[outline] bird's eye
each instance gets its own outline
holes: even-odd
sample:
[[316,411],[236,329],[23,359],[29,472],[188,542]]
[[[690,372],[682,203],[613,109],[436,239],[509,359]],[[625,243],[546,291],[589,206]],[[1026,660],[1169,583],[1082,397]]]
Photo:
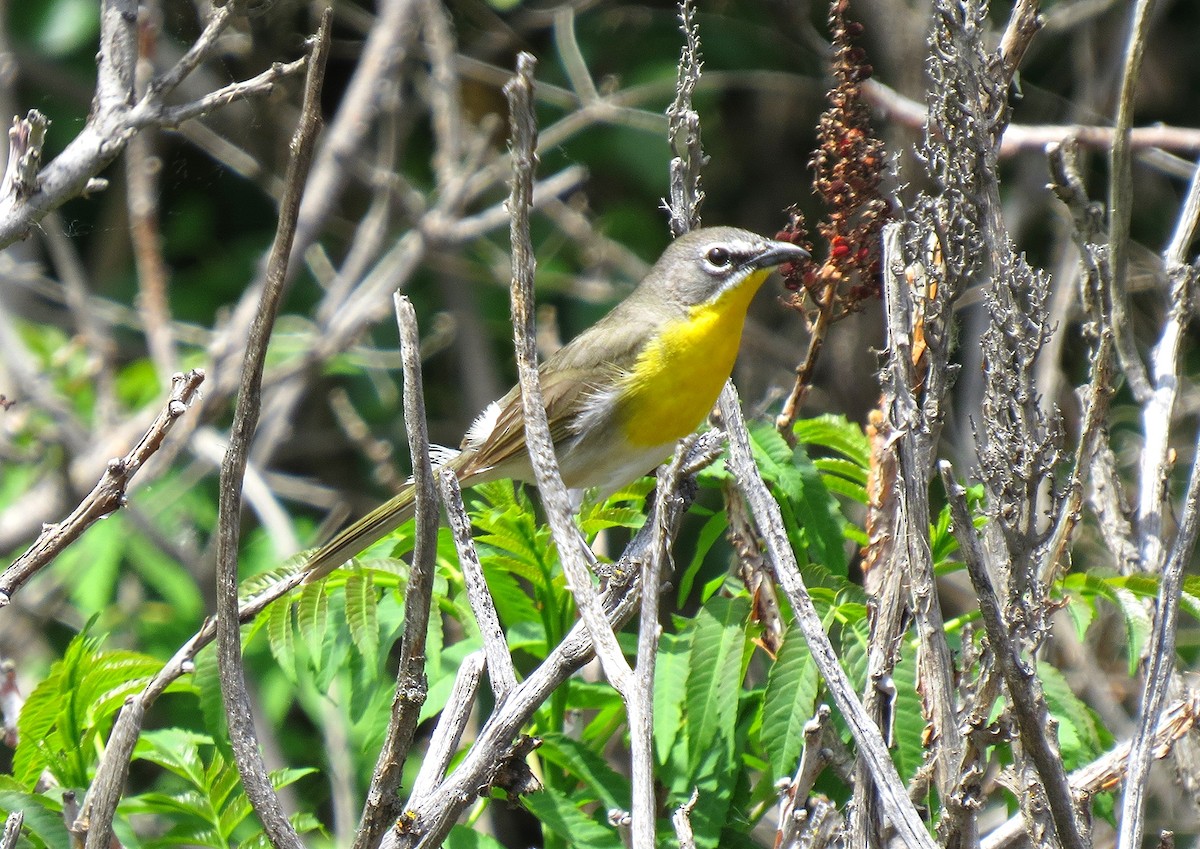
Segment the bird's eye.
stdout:
[[706,253],[706,260],[713,266],[717,268],[727,268],[731,263],[731,257],[730,253],[727,249],[720,247],[713,247]]

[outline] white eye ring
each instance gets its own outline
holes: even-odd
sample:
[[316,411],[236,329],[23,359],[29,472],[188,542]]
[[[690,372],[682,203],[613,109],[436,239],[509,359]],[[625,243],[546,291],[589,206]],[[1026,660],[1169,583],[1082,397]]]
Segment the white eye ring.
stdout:
[[729,269],[732,265],[732,254],[728,249],[720,246],[716,246],[709,249],[706,253],[704,258],[707,265],[714,270],[719,271]]

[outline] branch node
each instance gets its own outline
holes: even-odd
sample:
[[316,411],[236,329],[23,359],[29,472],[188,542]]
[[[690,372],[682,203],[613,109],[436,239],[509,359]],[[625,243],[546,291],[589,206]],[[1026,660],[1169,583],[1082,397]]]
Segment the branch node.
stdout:
[[46,132],[50,122],[46,116],[34,108],[29,111],[24,119],[14,116],[13,125],[9,130],[10,148],[4,183],[5,191],[11,190],[20,199],[25,199],[33,195],[38,189],[38,173]]

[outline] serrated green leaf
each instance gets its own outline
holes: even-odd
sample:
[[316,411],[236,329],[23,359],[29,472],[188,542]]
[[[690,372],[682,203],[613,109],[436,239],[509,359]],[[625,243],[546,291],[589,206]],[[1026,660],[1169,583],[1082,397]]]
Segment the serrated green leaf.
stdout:
[[655,683],[653,695],[653,712],[654,718],[653,735],[657,764],[663,768],[682,749],[683,714],[692,638],[690,633],[665,633],[660,636],[659,652],[655,667]]
[[199,823],[192,822],[173,827],[162,837],[147,841],[146,847],[163,847],[163,849],[172,849],[172,847],[189,846],[211,847],[211,849],[227,849],[227,844],[215,828]]
[[793,451],[773,427],[766,423],[757,423],[751,426],[752,447],[756,463],[766,479],[787,499],[780,505],[790,537],[800,536],[813,561],[840,576],[847,574],[848,562],[844,548],[842,527],[845,522],[836,501],[829,492],[816,468],[802,448],[798,447]]
[[316,647],[320,645],[324,638],[326,630],[329,626],[329,596],[325,581],[319,581],[303,586],[296,607],[296,628],[309,645],[309,653],[317,653]]
[[546,788],[542,791],[521,797],[524,804],[543,827],[560,838],[565,844],[573,849],[624,849],[615,829],[592,818],[580,810],[573,800],[562,795],[552,788]]
[[916,650],[912,641],[904,641],[901,646],[901,656],[893,671],[892,677],[896,695],[892,708],[892,731],[896,765],[902,779],[907,782],[914,776],[924,761],[926,751],[923,742],[926,725],[920,696],[917,690]]
[[0,817],[5,817],[18,810],[24,814],[23,830],[32,844],[60,849],[71,846],[71,839],[62,818],[61,803],[41,794],[31,793],[18,788],[12,780],[5,776],[0,776]]
[[854,502],[865,505],[868,501],[866,488],[836,475],[825,475],[822,479],[828,491],[836,495],[840,495]]
[[[579,741],[557,733],[541,734],[542,745],[538,752],[540,757],[565,769],[567,773],[582,783],[586,789],[585,794],[592,800],[598,800],[605,811],[615,808],[628,810],[631,798],[631,787],[629,781],[612,769],[600,755]],[[574,799],[577,803],[586,796],[581,794]]]
[[377,596],[370,573],[357,572],[350,575],[347,581],[345,591],[347,621],[351,638],[366,666],[373,669],[378,665],[379,645],[379,628],[377,614]]
[[267,632],[269,649],[277,664],[286,677],[294,683],[296,678],[295,633],[293,626],[293,607],[290,598],[281,598],[270,605],[267,612]]
[[1065,769],[1072,770],[1092,761],[1112,745],[1113,739],[1091,709],[1076,696],[1060,671],[1047,663],[1040,662],[1037,670],[1050,713],[1059,724],[1058,734],[1060,751]]
[[192,682],[195,686],[201,714],[204,720],[204,727],[212,732],[214,737],[222,747],[228,747],[228,729],[220,689],[220,679],[216,656],[215,645],[211,644],[198,651],[195,660],[195,667],[191,676]]
[[604,506],[593,511],[586,516],[581,516],[579,520],[579,528],[586,536],[590,537],[604,530],[617,527],[637,530],[644,525],[646,517],[642,509],[631,507]]
[[1128,675],[1136,676],[1142,653],[1150,637],[1152,626],[1151,616],[1143,600],[1155,597],[1158,585],[1153,580],[1134,576],[1117,576],[1109,578],[1087,580],[1086,586],[1114,603],[1122,615],[1126,633],[1125,647],[1127,652]]
[[738,700],[741,689],[742,662],[747,643],[745,630],[750,611],[749,601],[745,597],[731,598],[716,596],[709,600],[698,614],[692,640],[685,698],[690,770],[697,773],[702,762],[707,759],[717,741],[727,740],[733,732],[737,717]]
[[504,845],[486,833],[476,831],[463,825],[454,825],[450,831],[444,845],[446,849],[507,849]]
[[156,730],[143,731],[135,746],[133,757],[153,763],[183,778],[195,787],[202,787],[206,785],[205,769],[199,754],[199,745],[212,745],[212,738],[207,735],[178,728],[168,728]]
[[85,787],[90,779],[89,771],[99,754],[90,742],[93,735],[104,732],[126,694],[140,688],[146,676],[160,668],[156,661],[128,651],[100,651],[100,639],[89,634],[90,622],[68,645],[62,659],[53,664],[50,672],[28,697],[18,720],[19,741],[13,760],[13,774],[22,785],[32,788],[43,770],[47,768],[64,787]]
[[[322,826],[319,820],[311,814],[306,812],[301,812],[290,815],[289,821],[299,835],[320,830]],[[239,844],[237,849],[273,849],[273,845],[267,837],[264,830],[260,829]],[[223,848],[229,845],[225,843]]]
[[681,607],[690,594],[694,580],[712,547],[721,538],[728,526],[728,517],[724,510],[715,513],[706,520],[697,537],[696,548],[691,560],[681,576],[678,583],[679,588],[677,596],[678,602]]
[[776,779],[781,778],[794,773],[803,743],[804,725],[814,717],[820,678],[803,635],[796,627],[786,631],[779,653],[769,672],[762,705],[761,739]]
[[834,481],[840,481],[865,497],[865,489],[868,479],[868,470],[852,461],[837,457],[817,457],[812,460],[813,464],[822,474],[827,486],[832,488]]
[[174,793],[154,792],[144,793],[126,800],[123,808],[130,813],[151,814],[165,817],[177,822],[183,817],[198,820],[199,826],[216,832],[215,825],[215,813],[212,809],[206,796],[196,788],[188,788]]
[[797,421],[793,427],[793,432],[798,442],[805,444],[815,444],[839,453],[862,468],[868,467],[870,460],[870,442],[860,426],[839,415],[824,415]]

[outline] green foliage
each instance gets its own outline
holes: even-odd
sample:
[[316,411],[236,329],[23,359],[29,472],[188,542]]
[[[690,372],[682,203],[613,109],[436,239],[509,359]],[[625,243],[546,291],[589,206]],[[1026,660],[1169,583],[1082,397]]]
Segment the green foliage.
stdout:
[[48,772],[61,787],[83,789],[88,786],[98,755],[99,746],[126,697],[139,691],[162,665],[154,659],[131,651],[102,649],[102,640],[85,628],[71,641],[62,659],[56,662],[25,702],[18,723],[19,742],[13,757],[13,778],[22,787],[33,790],[44,770]]
[[[173,824],[167,833],[143,844],[148,847],[191,845],[225,849],[230,846],[247,847],[264,846],[262,832],[250,819],[252,810],[249,800],[240,787],[240,779],[235,765],[214,749],[206,763],[200,747],[212,749],[212,738],[178,729],[143,732],[134,751],[134,758],[156,764],[178,780],[165,782],[171,789],[128,797],[121,805],[122,814],[160,815]],[[316,770],[305,768],[275,770],[268,775],[273,786],[279,790]],[[291,816],[292,825],[301,833],[320,829],[319,821],[308,812]]]
[[45,794],[31,792],[20,785],[11,776],[0,776],[0,817],[6,817],[13,812],[20,811],[24,816],[22,837],[17,846],[26,847],[64,849],[70,845],[70,837],[63,821],[61,799]]

